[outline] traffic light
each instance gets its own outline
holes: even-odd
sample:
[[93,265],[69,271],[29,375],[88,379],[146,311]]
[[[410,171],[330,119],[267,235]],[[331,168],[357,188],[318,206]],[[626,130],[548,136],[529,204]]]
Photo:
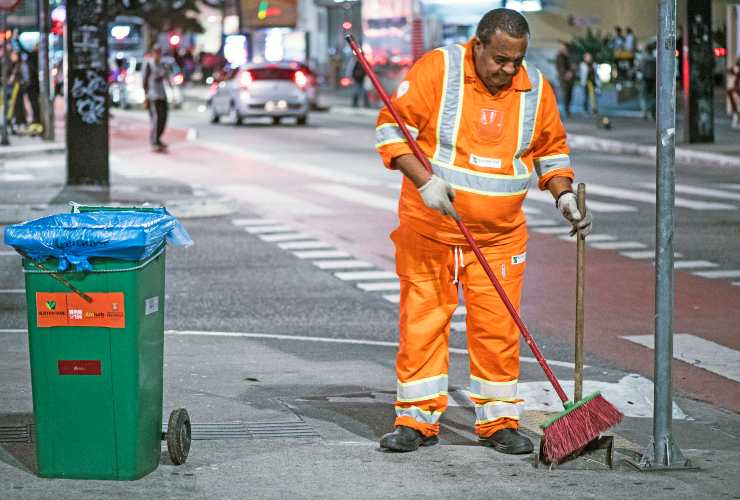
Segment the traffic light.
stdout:
[[181,37],[178,33],[174,33],[170,35],[168,39],[170,47],[174,49],[178,47],[181,41]]

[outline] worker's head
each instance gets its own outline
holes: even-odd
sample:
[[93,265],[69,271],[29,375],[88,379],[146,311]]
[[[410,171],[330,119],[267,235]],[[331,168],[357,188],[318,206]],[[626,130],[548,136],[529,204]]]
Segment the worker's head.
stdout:
[[508,86],[521,66],[527,49],[529,38],[529,27],[527,21],[519,12],[509,9],[502,8],[492,10],[483,16],[477,27],[473,48],[473,58],[477,74],[488,89],[494,93]]
[[155,43],[152,47],[151,52],[152,57],[154,61],[159,62],[161,58],[162,52],[160,45],[156,44]]

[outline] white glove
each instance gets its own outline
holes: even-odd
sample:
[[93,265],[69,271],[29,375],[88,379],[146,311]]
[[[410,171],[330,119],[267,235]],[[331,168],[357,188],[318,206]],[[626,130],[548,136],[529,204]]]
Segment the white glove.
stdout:
[[566,220],[573,225],[573,229],[570,234],[573,235],[579,230],[582,237],[586,237],[591,233],[592,227],[592,218],[590,213],[586,208],[585,214],[581,214],[577,206],[577,196],[572,192],[566,192],[559,197],[556,203],[558,209]]
[[420,193],[426,206],[439,211],[444,215],[449,215],[458,222],[460,219],[452,204],[455,197],[455,192],[450,184],[439,177],[433,174],[429,180],[422,186],[417,189]]

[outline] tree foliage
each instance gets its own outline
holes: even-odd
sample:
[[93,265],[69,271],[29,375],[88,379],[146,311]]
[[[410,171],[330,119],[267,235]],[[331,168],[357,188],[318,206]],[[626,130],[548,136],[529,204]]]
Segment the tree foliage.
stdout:
[[614,63],[614,57],[613,51],[609,43],[609,37],[604,35],[599,31],[594,31],[587,27],[585,35],[573,37],[571,41],[567,44],[571,55],[577,61],[581,60],[584,53],[588,52],[592,54],[595,63]]

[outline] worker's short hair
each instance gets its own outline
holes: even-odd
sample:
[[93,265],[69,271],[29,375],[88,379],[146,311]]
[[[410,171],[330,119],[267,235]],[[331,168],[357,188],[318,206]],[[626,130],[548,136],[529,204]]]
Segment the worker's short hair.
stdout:
[[500,8],[491,10],[485,14],[478,24],[476,31],[476,35],[481,42],[485,45],[489,43],[491,36],[495,34],[499,30],[514,38],[523,38],[530,35],[529,26],[524,16],[515,10],[503,8]]

